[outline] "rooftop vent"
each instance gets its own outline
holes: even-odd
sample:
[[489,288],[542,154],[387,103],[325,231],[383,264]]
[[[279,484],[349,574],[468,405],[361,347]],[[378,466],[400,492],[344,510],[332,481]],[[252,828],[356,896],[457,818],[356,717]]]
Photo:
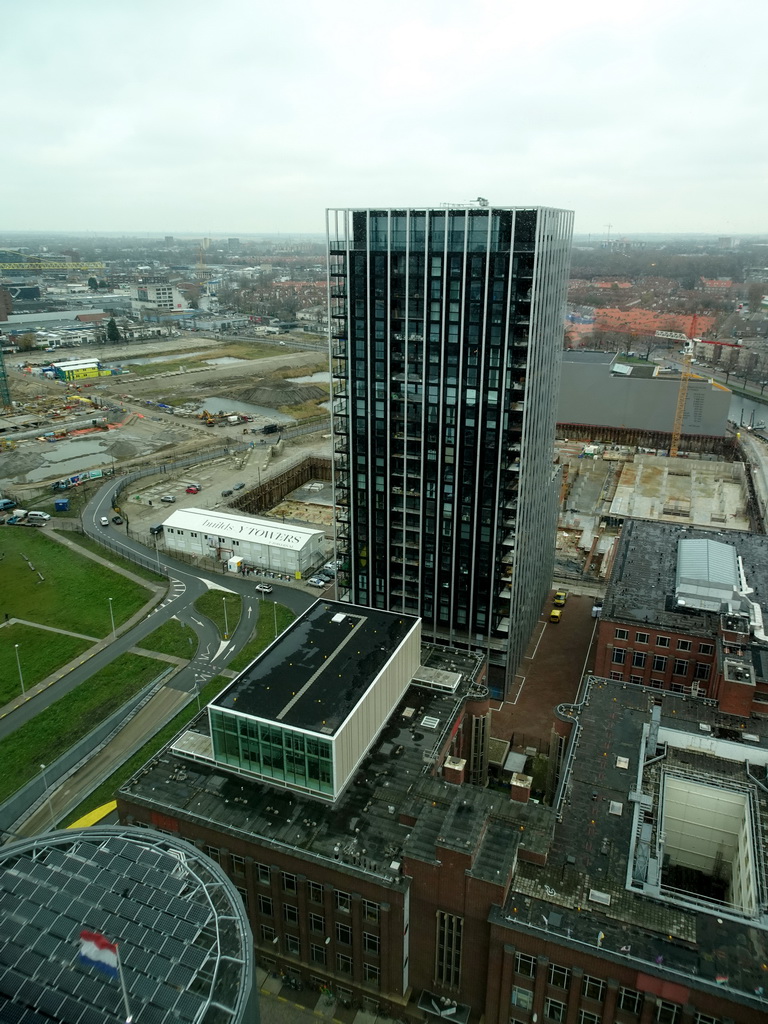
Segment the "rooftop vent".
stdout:
[[623,803],[616,801],[611,801],[609,807],[609,814],[617,816],[621,816],[623,812]]
[[699,722],[699,730],[703,733],[711,734],[712,730],[710,725],[702,722]]
[[611,906],[611,895],[597,890],[591,889],[588,894],[588,898],[590,901],[598,903],[605,906]]
[[426,729],[433,731],[437,729],[440,723],[440,719],[436,718],[432,716],[425,716],[421,722],[421,726]]
[[625,757],[616,756],[616,768],[626,770],[629,768],[629,758]]

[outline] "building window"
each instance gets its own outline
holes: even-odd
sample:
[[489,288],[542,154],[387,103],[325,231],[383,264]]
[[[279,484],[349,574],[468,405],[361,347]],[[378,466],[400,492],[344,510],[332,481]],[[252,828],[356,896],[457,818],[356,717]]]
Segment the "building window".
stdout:
[[244,857],[234,854],[231,856],[232,864],[232,868],[233,874],[242,875],[245,873],[245,861]]
[[692,648],[692,644],[690,640],[678,639],[677,644],[677,651],[690,651]]
[[579,1010],[579,1024],[600,1024],[600,1015],[584,1010]]
[[308,899],[314,903],[323,903],[323,886],[315,882],[309,881],[308,884]]
[[353,962],[351,957],[345,954],[337,953],[336,956],[336,968],[339,973],[350,975],[352,974],[352,964]]
[[694,678],[697,680],[707,681],[709,679],[711,666],[705,663],[697,662],[695,665]]
[[336,891],[335,896],[335,905],[337,910],[346,912],[350,912],[351,906],[351,898],[350,894],[342,891]]
[[655,1020],[660,1024],[677,1024],[680,1018],[681,1012],[681,1006],[675,1003],[660,999],[657,1002]]
[[615,631],[615,639],[620,640],[628,640],[628,629],[617,628]]
[[365,899],[362,901],[363,919],[370,922],[378,922],[380,917],[380,909],[377,903]]
[[610,679],[617,681],[622,681],[624,677],[622,672],[616,671],[610,671]]
[[300,957],[300,941],[298,937],[287,935],[285,936],[286,950],[287,954],[297,957]]
[[258,879],[259,883],[266,884],[270,884],[270,870],[268,866],[259,862],[256,866]]
[[653,655],[653,671],[664,673],[666,670],[668,658],[661,655]]
[[643,676],[635,674],[630,674],[630,683],[637,685],[643,685],[644,681]]
[[261,925],[261,938],[263,943],[274,943],[275,937],[276,937],[274,928],[266,925]]
[[463,924],[463,918],[439,910],[436,915],[436,953],[435,976],[437,982],[458,988],[460,984]]
[[310,950],[311,962],[319,964],[326,964],[326,950],[323,945],[311,944]]
[[649,634],[645,632],[637,632],[635,637],[636,643],[644,644],[648,644],[649,640]]
[[263,895],[259,895],[258,900],[260,913],[265,916],[272,916],[273,912],[273,903],[272,898]]
[[657,636],[656,642],[656,646],[663,648],[670,648],[670,637],[664,636]]
[[709,643],[699,643],[699,653],[704,656],[709,656],[713,655],[714,651],[714,646]]
[[299,916],[297,907],[286,903],[283,907],[283,917],[286,923],[290,924],[297,925]]
[[295,874],[284,872],[282,874],[282,888],[284,892],[295,894],[297,891],[297,878]]
[[551,986],[568,990],[570,979],[570,969],[554,964],[549,965],[548,981]]
[[249,907],[249,902],[248,893],[246,889],[242,887],[238,886],[237,890],[241,897],[244,907],[247,913]]
[[644,668],[646,661],[646,655],[644,652],[640,652],[634,651],[632,658],[632,666],[639,668]]
[[380,967],[370,964],[364,963],[363,968],[364,979],[365,983],[378,988],[380,983]]
[[625,663],[626,655],[626,650],[621,648],[614,648],[612,655],[612,664],[618,664],[622,665]]
[[325,929],[324,917],[325,916],[313,913],[309,913],[309,925],[310,931],[315,932],[324,933]]
[[378,955],[380,951],[380,940],[379,936],[371,933],[363,932],[363,947],[365,952]]
[[620,987],[618,995],[618,1006],[629,1013],[639,1015],[642,1005],[642,993],[634,989],[626,987]]
[[686,676],[688,673],[688,663],[687,659],[678,658],[674,659],[673,671],[673,675],[679,675]]
[[585,975],[583,979],[582,988],[582,993],[584,997],[596,1000],[601,1000],[604,998],[605,986],[605,981],[591,976]]
[[336,923],[335,929],[336,933],[336,938],[339,943],[347,945],[351,945],[352,939],[352,930],[350,926],[342,923]]
[[694,1019],[694,1024],[721,1024],[721,1019],[700,1013],[696,1013]]
[[566,1008],[566,1004],[557,1000],[546,998],[544,1008],[544,1014],[545,1018],[561,1024],[565,1020]]
[[204,851],[206,855],[217,863],[220,863],[220,853],[219,849],[208,845],[204,846]]
[[511,1004],[525,1010],[531,1010],[533,1002],[533,993],[531,990],[517,986],[513,986],[511,997]]
[[532,956],[522,953],[516,953],[515,958],[515,970],[517,974],[531,978],[535,978],[536,972],[536,959]]

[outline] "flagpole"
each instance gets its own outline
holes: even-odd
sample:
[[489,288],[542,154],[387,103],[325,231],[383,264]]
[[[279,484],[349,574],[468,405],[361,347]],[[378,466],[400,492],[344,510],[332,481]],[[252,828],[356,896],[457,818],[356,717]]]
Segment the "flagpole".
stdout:
[[128,997],[127,989],[125,984],[119,950],[119,944],[115,944],[118,969],[118,974],[124,1002],[126,1014],[126,1024],[131,1024],[133,1017],[130,1008]]

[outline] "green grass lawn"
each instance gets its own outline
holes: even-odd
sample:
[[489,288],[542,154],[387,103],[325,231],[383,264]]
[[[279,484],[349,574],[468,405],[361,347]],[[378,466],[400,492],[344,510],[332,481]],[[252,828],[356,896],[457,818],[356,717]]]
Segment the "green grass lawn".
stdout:
[[[243,669],[278,636],[285,630],[296,617],[292,611],[284,606],[280,605],[273,606],[271,602],[260,602],[260,612],[252,638],[238,654],[227,664],[227,668],[237,672]],[[275,632],[275,617],[277,621],[277,632]]]
[[[149,591],[144,587],[89,559],[84,558],[45,535],[44,531],[2,526],[0,535],[3,581],[0,619],[4,614],[103,638],[111,632],[110,597],[116,623],[121,623],[141,608],[149,597]],[[45,578],[40,582],[38,571]],[[34,567],[34,571],[29,567],[28,560]]]
[[40,763],[49,764],[57,758],[159,674],[168,667],[163,663],[127,652],[4,739],[0,747],[0,803],[40,772]]
[[[166,586],[167,582],[166,577],[131,561],[116,553],[87,536],[73,530],[66,530],[60,527],[59,531],[75,544],[98,555],[113,564],[151,582]],[[147,558],[151,557],[151,552],[147,551]]]
[[[208,591],[194,602],[194,607],[213,622],[217,627],[223,639],[227,628],[230,637],[238,625],[242,611],[242,601],[240,595],[213,589]],[[224,609],[226,600],[226,623]]]
[[[113,799],[117,790],[140,768],[179,732],[197,713],[197,702],[193,701],[181,711],[161,730],[69,814],[65,818],[62,824],[66,826]],[[203,705],[211,701],[231,680],[223,676],[216,676],[208,682],[200,692],[200,698]]]
[[[91,647],[93,642],[64,634],[56,633],[19,623],[14,623],[3,628],[0,634],[0,707],[21,693],[21,682],[19,678],[19,669],[26,690]],[[18,644],[18,662],[16,656]]]
[[170,655],[190,660],[196,652],[198,644],[197,636],[191,628],[186,626],[176,619],[170,619],[146,637],[137,645],[143,649]]

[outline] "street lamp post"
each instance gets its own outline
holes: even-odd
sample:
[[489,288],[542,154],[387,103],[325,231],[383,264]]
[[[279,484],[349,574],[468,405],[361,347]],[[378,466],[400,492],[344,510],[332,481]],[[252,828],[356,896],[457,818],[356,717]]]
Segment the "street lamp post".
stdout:
[[113,601],[112,596],[108,598],[109,603],[109,607],[111,620],[113,639],[114,641],[116,638],[116,633],[114,616],[113,611]]
[[226,597],[224,594],[223,599],[224,615],[225,631],[224,640],[228,639],[229,635],[226,604]]
[[43,763],[40,767],[42,774],[44,787],[44,791],[46,796],[51,820],[51,828],[55,828],[55,818],[50,793],[48,789],[47,779],[45,771],[46,767]]
[[159,569],[160,563],[158,545],[157,534],[156,532],[154,535],[154,540],[157,564]]
[[25,690],[21,666],[20,663],[19,648],[20,644],[15,644],[15,649],[19,678],[21,686],[22,694],[25,697]]

